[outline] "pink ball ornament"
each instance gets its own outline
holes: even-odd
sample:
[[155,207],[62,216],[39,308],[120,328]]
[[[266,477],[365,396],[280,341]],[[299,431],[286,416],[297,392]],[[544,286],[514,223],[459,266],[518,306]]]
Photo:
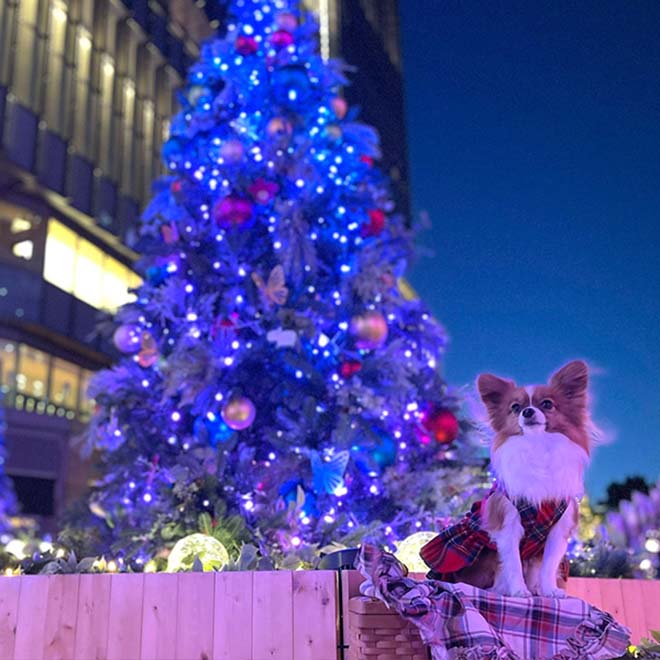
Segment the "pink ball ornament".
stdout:
[[275,18],[275,22],[278,28],[289,32],[293,32],[297,28],[298,22],[294,14],[290,12],[283,11],[277,14]]
[[255,54],[258,50],[258,44],[255,38],[251,36],[245,35],[240,35],[236,40],[235,44],[235,48],[238,53],[243,56],[249,56]]
[[338,119],[342,119],[346,116],[348,109],[348,105],[345,99],[341,97],[337,96],[332,99],[330,103],[332,109],[334,113]]
[[285,30],[281,29],[273,33],[270,40],[273,47],[277,50],[281,50],[293,44],[294,40],[293,35],[289,32]]
[[253,205],[251,201],[237,195],[230,195],[216,202],[213,208],[213,216],[216,223],[220,228],[227,229],[239,228],[244,229],[250,226],[254,218],[253,213]]
[[370,310],[361,315],[357,315],[352,318],[350,327],[352,333],[356,338],[356,344],[358,348],[371,350],[381,348],[385,343],[388,336],[388,327],[387,322],[384,317],[380,312],[374,310]]
[[237,163],[243,159],[245,151],[243,144],[240,140],[234,139],[230,139],[222,144],[220,148],[219,153],[225,163]]
[[138,325],[132,324],[123,324],[116,329],[113,335],[113,342],[117,349],[123,353],[130,354],[135,353],[141,349],[142,331]]
[[248,398],[240,395],[229,400],[222,410],[221,414],[224,421],[232,430],[243,430],[249,427],[253,422],[256,415],[256,411],[253,402]]

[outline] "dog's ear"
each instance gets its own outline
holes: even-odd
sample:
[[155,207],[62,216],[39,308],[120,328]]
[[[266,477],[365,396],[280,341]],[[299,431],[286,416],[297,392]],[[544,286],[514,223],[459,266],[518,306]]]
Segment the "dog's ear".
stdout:
[[480,374],[477,379],[477,386],[481,399],[485,405],[491,417],[502,404],[506,394],[515,388],[515,383],[510,380],[500,378],[492,374]]
[[581,401],[586,403],[586,395],[588,384],[588,368],[586,363],[580,360],[575,360],[567,364],[553,374],[550,380],[550,385],[568,399],[576,401]]

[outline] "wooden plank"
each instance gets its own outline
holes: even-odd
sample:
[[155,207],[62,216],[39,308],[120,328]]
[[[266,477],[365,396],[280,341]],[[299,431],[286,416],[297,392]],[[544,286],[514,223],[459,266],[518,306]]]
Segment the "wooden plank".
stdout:
[[41,576],[24,576],[19,578],[21,582],[16,629],[16,635],[14,655],[14,660],[41,660],[43,656],[45,633],[45,617],[46,613],[49,577]]
[[338,617],[336,595],[336,573],[332,571],[295,571],[293,575],[293,638],[294,660],[337,660]]
[[566,588],[567,595],[578,598],[583,599],[584,591],[584,581],[589,578],[573,577],[569,577]]
[[141,636],[144,574],[116,574],[111,577],[110,605],[108,631],[107,660],[126,660],[139,658],[141,647]]
[[621,579],[597,579],[599,585],[601,594],[601,604],[599,608],[611,614],[618,621],[625,624],[626,618],[625,606],[622,593],[621,583]]
[[215,590],[213,660],[252,660],[252,610],[253,588],[253,572],[220,572],[215,575]]
[[644,600],[645,616],[645,626],[646,630],[643,636],[651,638],[650,634],[651,630],[660,630],[660,581],[656,580],[642,580],[642,592]]
[[292,660],[293,653],[292,571],[272,572],[260,572],[253,582],[253,627],[252,632],[254,660]]
[[363,576],[356,570],[341,571],[342,591],[342,602],[341,604],[343,616],[343,635],[344,645],[348,646],[350,642],[349,619],[348,615],[350,598],[360,595],[359,586],[364,580]]
[[15,645],[16,633],[16,626],[21,582],[21,578],[17,577],[0,577],[0,658],[13,658]]
[[642,585],[640,580],[622,580],[622,592],[626,617],[625,625],[631,629],[631,638],[633,643],[637,643],[647,634],[645,620],[645,605],[643,600]]
[[88,574],[80,576],[78,594],[77,622],[76,626],[73,659],[78,660],[101,660],[106,658],[110,612],[110,601],[112,576],[107,574]]
[[[178,597],[176,651],[175,656],[179,660],[202,659],[211,658],[213,647],[214,597],[214,575],[210,573],[179,573],[178,578]],[[236,628],[235,634],[240,634],[240,628]]]
[[45,642],[43,656],[45,660],[67,660],[73,656],[75,643],[75,633],[78,605],[79,575],[54,575],[47,578],[49,582],[47,600],[45,626]]
[[584,578],[583,587],[583,600],[598,608],[602,609],[601,602],[601,593],[598,579],[590,578]]
[[159,574],[144,574],[144,590],[142,620],[141,653],[141,660],[154,660],[171,656],[176,647],[177,627],[178,575],[161,573]]

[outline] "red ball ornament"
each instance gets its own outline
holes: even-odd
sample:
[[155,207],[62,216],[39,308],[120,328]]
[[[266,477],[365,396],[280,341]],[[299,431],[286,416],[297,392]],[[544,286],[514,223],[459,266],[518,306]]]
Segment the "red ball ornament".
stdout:
[[278,28],[285,30],[289,32],[292,32],[297,28],[298,22],[294,14],[290,12],[283,12],[278,13],[275,18],[275,22]]
[[380,235],[385,226],[386,218],[385,213],[380,209],[372,209],[368,211],[369,221],[362,226],[361,231],[362,237],[374,237]]
[[330,103],[332,109],[338,119],[342,119],[346,116],[348,109],[348,105],[345,99],[339,96],[333,98]]
[[356,315],[351,321],[351,332],[356,338],[356,344],[358,348],[371,350],[379,348],[385,344],[388,334],[388,325],[383,315],[379,312],[374,310],[370,310],[361,315]]
[[449,444],[457,438],[459,430],[459,424],[457,419],[453,413],[449,410],[445,409],[432,408],[426,414],[422,421],[422,425],[426,431],[430,434],[441,444]]
[[361,156],[360,157],[360,161],[364,163],[369,167],[373,167],[374,161],[372,157],[364,155],[363,155]]
[[256,415],[256,411],[253,402],[247,397],[240,396],[232,398],[223,408],[221,414],[224,421],[232,430],[243,430],[249,427],[253,422]]
[[286,30],[280,29],[273,33],[270,40],[273,47],[277,50],[281,50],[293,44],[294,40],[293,35]]
[[362,363],[357,360],[346,360],[340,364],[339,369],[339,373],[343,379],[347,379],[351,377],[357,373],[362,369]]
[[249,56],[255,54],[258,50],[258,44],[255,38],[251,36],[245,35],[240,35],[236,40],[235,44],[235,48],[237,52],[241,55],[245,56]]
[[253,205],[251,201],[237,195],[230,195],[216,202],[213,208],[213,216],[215,221],[218,226],[224,229],[228,229],[239,228],[244,229],[250,226],[254,218],[253,213]]
[[266,204],[272,200],[279,191],[279,186],[277,183],[261,178],[256,180],[253,184],[249,186],[248,191],[255,201],[259,204]]

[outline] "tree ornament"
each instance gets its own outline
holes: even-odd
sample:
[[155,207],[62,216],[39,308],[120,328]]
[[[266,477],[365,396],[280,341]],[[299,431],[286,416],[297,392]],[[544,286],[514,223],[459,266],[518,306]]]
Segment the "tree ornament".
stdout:
[[396,544],[396,548],[395,556],[403,563],[407,566],[410,572],[426,572],[429,568],[421,558],[419,553],[422,547],[437,536],[437,532],[431,531],[420,531],[412,534]]
[[217,538],[201,533],[195,533],[182,538],[174,546],[168,558],[166,571],[172,573],[192,569],[195,558],[199,558],[205,572],[219,570],[229,562],[229,556],[225,547]]
[[368,430],[362,438],[352,446],[351,453],[358,469],[364,474],[370,476],[380,476],[385,469],[395,463],[397,452],[396,444],[393,438],[382,430],[377,428],[373,428]]
[[141,345],[137,360],[139,365],[144,368],[148,368],[154,365],[159,358],[158,347],[156,341],[151,333],[147,331],[143,331],[141,339]]
[[234,194],[230,195],[217,201],[213,208],[213,216],[215,221],[218,226],[224,229],[228,229],[239,228],[244,229],[249,227],[254,219],[253,214],[253,205],[251,201],[247,199]]
[[342,131],[341,127],[335,124],[329,124],[325,130],[325,134],[329,139],[333,141],[338,142],[342,139],[343,135],[343,131]]
[[249,56],[255,54],[258,50],[258,43],[254,37],[242,34],[236,40],[235,44],[235,48],[238,53],[243,56]]
[[142,330],[137,324],[123,324],[116,329],[113,335],[113,342],[117,349],[123,353],[129,354],[134,353],[140,350],[141,344]]
[[343,379],[347,379],[359,372],[362,368],[362,363],[358,360],[350,360],[350,359],[342,362],[339,367],[339,373]]
[[271,119],[266,126],[266,131],[269,136],[274,138],[285,137],[291,137],[293,130],[292,124],[287,119],[278,116]]
[[311,91],[311,84],[306,69],[300,65],[295,64],[281,67],[274,70],[271,75],[271,86],[272,94],[276,102],[281,105],[294,110],[306,101],[310,95]]
[[223,143],[219,151],[220,155],[225,163],[234,164],[242,160],[244,156],[245,151],[243,143],[239,140],[235,139],[230,139]]
[[366,155],[362,155],[359,160],[366,165],[371,168],[374,164],[374,159],[371,157]]
[[346,116],[348,109],[348,105],[346,101],[343,97],[337,96],[332,99],[330,103],[332,109],[337,118],[341,120]]
[[449,444],[457,438],[459,430],[459,424],[457,419],[453,413],[447,409],[433,407],[425,413],[421,421],[423,428],[437,440],[440,444]]
[[248,191],[257,204],[265,205],[273,199],[279,191],[279,185],[276,183],[262,178],[257,180],[248,187]]
[[211,90],[207,87],[203,85],[192,85],[186,95],[188,102],[193,106],[197,105],[200,100],[205,98],[210,99],[211,94]]
[[163,225],[160,228],[162,237],[164,242],[169,245],[174,243],[178,241],[180,237],[177,226],[175,222],[171,222],[171,223]]
[[380,209],[372,209],[368,211],[369,221],[361,226],[361,235],[364,237],[372,237],[379,236],[385,227],[386,217],[384,212]]
[[283,11],[276,14],[275,19],[275,23],[277,27],[283,30],[290,32],[294,32],[297,27],[298,23],[296,16],[292,12]]
[[292,34],[286,30],[281,29],[274,32],[270,39],[270,43],[276,50],[280,50],[289,46],[294,43],[294,38]]
[[350,327],[352,333],[356,338],[356,344],[358,348],[373,350],[381,347],[385,344],[388,334],[388,326],[384,316],[379,312],[374,310],[370,310],[360,315],[357,315],[352,318]]
[[255,418],[256,412],[253,402],[249,398],[242,396],[232,398],[222,409],[222,417],[225,422],[231,429],[238,430],[243,430],[249,427],[253,422]]

